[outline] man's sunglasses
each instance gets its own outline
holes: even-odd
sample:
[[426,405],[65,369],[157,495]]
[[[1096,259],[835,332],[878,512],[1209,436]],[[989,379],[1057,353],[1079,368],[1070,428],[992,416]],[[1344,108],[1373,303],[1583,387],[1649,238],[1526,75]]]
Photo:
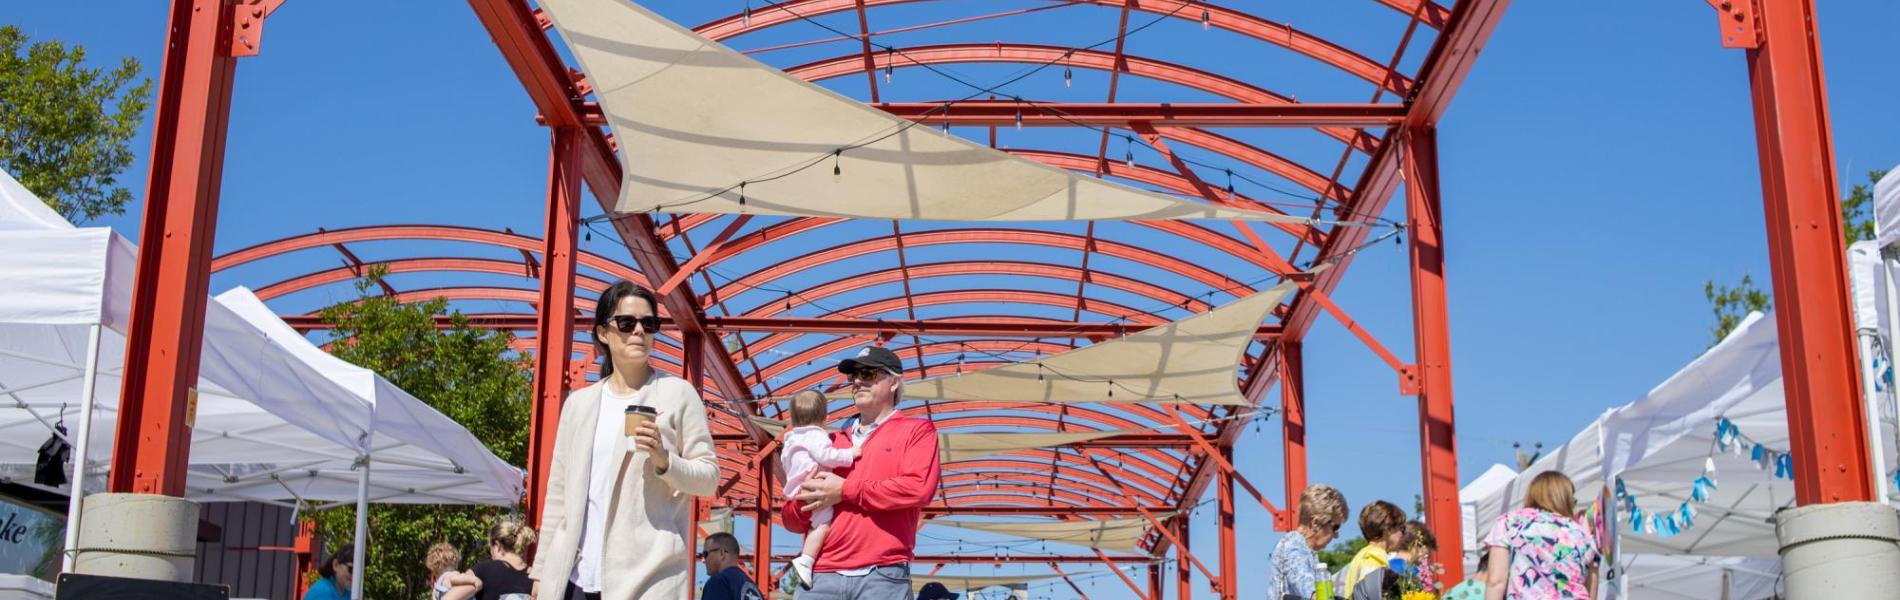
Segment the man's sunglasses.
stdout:
[[718,551],[722,552],[727,550],[721,549],[707,549],[701,551],[696,555],[698,559],[703,560],[712,552]]
[[886,372],[875,368],[868,368],[859,370],[845,375],[848,383],[864,385],[868,385],[876,383],[881,375]]
[[656,315],[650,315],[637,317],[629,315],[617,315],[610,318],[615,329],[624,334],[632,333],[637,326],[650,334],[659,332],[662,322],[661,318]]

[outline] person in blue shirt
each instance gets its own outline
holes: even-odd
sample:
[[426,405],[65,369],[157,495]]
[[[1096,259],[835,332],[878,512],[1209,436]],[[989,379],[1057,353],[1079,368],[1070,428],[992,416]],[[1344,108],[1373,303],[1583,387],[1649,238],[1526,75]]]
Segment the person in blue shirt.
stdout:
[[319,578],[307,588],[301,600],[348,600],[349,590],[353,582],[353,544],[345,544],[332,553],[328,559],[318,567]]
[[739,567],[740,547],[735,537],[728,533],[720,532],[709,535],[704,542],[704,549],[698,557],[703,561],[709,577],[703,585],[700,600],[764,600],[764,595],[743,569]]

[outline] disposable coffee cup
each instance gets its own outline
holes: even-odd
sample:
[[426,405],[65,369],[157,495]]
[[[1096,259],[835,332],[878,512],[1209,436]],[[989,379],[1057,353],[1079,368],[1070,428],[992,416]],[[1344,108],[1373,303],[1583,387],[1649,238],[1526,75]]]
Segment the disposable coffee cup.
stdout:
[[657,409],[649,406],[634,405],[628,406],[625,410],[624,435],[633,436],[640,425],[656,420],[658,414]]

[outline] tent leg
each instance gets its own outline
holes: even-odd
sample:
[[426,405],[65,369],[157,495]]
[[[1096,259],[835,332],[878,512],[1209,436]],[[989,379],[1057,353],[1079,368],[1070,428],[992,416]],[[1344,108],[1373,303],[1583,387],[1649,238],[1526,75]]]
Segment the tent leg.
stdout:
[[1419,415],[1424,516],[1439,545],[1436,555],[1445,572],[1445,585],[1455,585],[1463,579],[1463,561],[1453,407],[1440,196],[1435,128],[1413,127],[1405,130],[1405,176],[1417,371],[1419,382]]
[[74,463],[62,557],[62,572],[73,572],[76,559],[74,552],[78,541],[86,476],[95,399],[95,389],[98,371],[99,347],[102,331],[102,325],[95,323],[89,326],[87,357],[84,373],[79,421],[74,446]]
[[371,462],[370,456],[366,454],[361,459],[361,468],[359,475],[355,519],[352,564],[352,580],[349,593],[351,600],[362,600],[364,588],[362,577],[366,567],[365,562],[367,539],[367,511],[369,507],[368,496]]
[[1863,386],[1863,401],[1869,417],[1867,421],[1870,441],[1870,458],[1873,464],[1875,477],[1873,482],[1876,501],[1884,505],[1889,501],[1887,487],[1881,479],[1888,471],[1885,456],[1885,441],[1880,434],[1878,378],[1878,373],[1874,371],[1874,356],[1879,343],[1879,333],[1874,330],[1862,330],[1859,342],[1861,373],[1864,379]]

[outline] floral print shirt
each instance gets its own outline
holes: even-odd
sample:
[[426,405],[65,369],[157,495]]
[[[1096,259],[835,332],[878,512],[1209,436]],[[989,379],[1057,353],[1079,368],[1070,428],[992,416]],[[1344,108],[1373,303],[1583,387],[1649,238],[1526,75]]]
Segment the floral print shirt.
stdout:
[[1522,508],[1506,514],[1500,518],[1483,541],[1484,546],[1506,548],[1511,554],[1505,598],[1510,599],[1543,600],[1589,600],[1588,581],[1591,570],[1601,559],[1591,531],[1575,519],[1531,508]]
[[1271,566],[1266,586],[1268,600],[1282,600],[1283,596],[1289,595],[1301,598],[1313,598],[1318,578],[1326,576],[1320,570],[1317,556],[1302,533],[1296,530],[1283,536],[1276,545],[1270,557]]

